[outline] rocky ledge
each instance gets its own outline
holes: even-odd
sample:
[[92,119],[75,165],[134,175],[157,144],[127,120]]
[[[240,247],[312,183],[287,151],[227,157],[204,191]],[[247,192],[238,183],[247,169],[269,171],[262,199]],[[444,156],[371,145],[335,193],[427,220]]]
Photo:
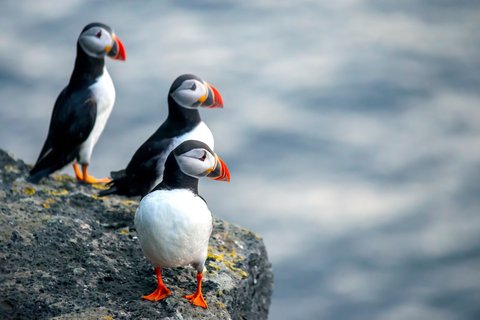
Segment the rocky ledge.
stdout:
[[78,184],[72,177],[65,175],[54,175],[37,186],[25,181],[29,166],[0,150],[0,272],[0,319],[153,319],[266,319],[272,291],[273,276],[265,247],[261,238],[249,231],[219,219],[215,219],[203,283],[204,295],[209,305],[207,310],[193,306],[180,296],[194,292],[196,286],[195,271],[189,267],[164,270],[164,282],[172,291],[172,296],[161,302],[142,301],[140,296],[154,290],[156,286],[153,268],[144,258],[138,243],[133,223],[133,218],[138,202],[120,197],[97,198],[95,187]]

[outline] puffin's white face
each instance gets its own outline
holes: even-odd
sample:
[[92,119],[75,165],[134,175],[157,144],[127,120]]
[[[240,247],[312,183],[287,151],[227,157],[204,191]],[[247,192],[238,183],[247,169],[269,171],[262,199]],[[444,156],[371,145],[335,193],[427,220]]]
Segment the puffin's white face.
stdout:
[[208,99],[209,93],[208,84],[204,82],[200,81],[196,79],[187,79],[173,92],[171,94],[172,98],[181,106],[190,109],[195,109]]
[[78,41],[83,50],[90,56],[98,58],[103,56],[109,52],[114,44],[114,40],[110,32],[99,26],[95,26],[86,30],[80,34]]
[[203,177],[205,176],[211,179],[223,181],[230,181],[230,174],[228,168],[221,158],[217,155],[206,145],[202,142],[194,140],[187,140],[175,148],[172,152],[181,171],[187,175],[197,178]]
[[201,177],[207,175],[214,170],[217,164],[217,157],[209,151],[203,148],[196,148],[179,155],[176,155],[176,159],[179,166],[182,171],[186,174],[195,177]]

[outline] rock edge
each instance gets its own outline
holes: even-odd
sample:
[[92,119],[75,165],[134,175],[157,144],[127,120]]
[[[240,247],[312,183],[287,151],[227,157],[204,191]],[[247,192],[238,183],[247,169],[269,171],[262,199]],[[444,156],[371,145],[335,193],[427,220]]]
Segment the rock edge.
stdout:
[[156,286],[153,269],[143,256],[137,240],[133,224],[133,218],[138,202],[117,196],[102,198],[96,196],[98,191],[94,187],[78,184],[72,177],[65,175],[53,175],[36,186],[25,181],[30,166],[0,150],[0,242],[2,249],[0,253],[1,280],[0,319],[130,319],[267,319],[272,291],[273,275],[262,238],[249,231],[220,219],[215,218],[203,286],[205,297],[210,307],[206,310],[193,306],[180,296],[195,292],[195,271],[189,267],[164,270],[164,282],[172,291],[172,296],[161,302],[155,303],[140,300],[140,296],[154,290]]

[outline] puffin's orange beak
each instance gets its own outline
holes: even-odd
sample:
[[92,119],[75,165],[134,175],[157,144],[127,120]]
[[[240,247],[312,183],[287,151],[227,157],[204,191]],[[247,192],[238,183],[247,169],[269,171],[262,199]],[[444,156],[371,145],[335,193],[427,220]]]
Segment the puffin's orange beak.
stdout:
[[125,61],[126,59],[126,52],[123,44],[119,38],[114,34],[113,33],[112,37],[114,41],[113,45],[107,53],[107,55],[113,59],[118,60]]
[[213,91],[214,97],[214,104],[209,108],[223,108],[223,100],[221,95],[217,89],[214,86],[210,85],[210,89]]
[[214,180],[225,181],[229,182],[230,180],[230,173],[227,166],[223,160],[219,157],[217,155],[217,161],[215,167],[207,176],[208,177]]
[[207,83],[208,93],[204,96],[202,100],[200,100],[201,104],[200,105],[201,107],[210,108],[223,108],[223,100],[221,95],[217,89],[213,86]]

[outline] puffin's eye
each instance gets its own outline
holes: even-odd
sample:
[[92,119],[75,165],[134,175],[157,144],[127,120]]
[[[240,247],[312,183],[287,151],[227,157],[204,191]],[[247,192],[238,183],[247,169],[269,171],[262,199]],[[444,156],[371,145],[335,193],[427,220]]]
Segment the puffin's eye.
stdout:
[[195,91],[196,90],[196,86],[195,82],[194,82],[191,87],[190,90]]
[[205,152],[204,150],[203,156],[200,158],[198,159],[201,160],[202,162],[206,160],[207,154],[206,150]]
[[98,38],[100,38],[102,34],[101,30],[99,30],[96,34],[95,36]]

